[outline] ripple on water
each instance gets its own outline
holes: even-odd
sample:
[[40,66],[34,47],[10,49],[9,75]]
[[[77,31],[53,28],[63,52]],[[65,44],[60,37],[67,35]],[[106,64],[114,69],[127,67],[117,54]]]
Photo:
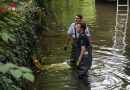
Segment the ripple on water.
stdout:
[[97,50],[93,50],[93,63],[90,74],[92,80],[91,85],[91,89],[94,90],[118,90],[122,89],[124,84],[127,86],[124,90],[129,90],[130,86],[126,85],[129,83],[130,83],[130,76],[126,75],[126,73],[124,71],[127,66],[128,69],[128,65],[124,64],[129,62],[127,58],[124,56],[115,52],[114,52],[113,48],[109,47],[106,47],[102,46],[98,48],[95,49]]
[[107,74],[108,73],[105,74],[101,74],[101,72],[99,76],[97,75],[90,78],[93,78],[91,83],[91,87],[93,87],[90,89],[95,90],[110,90],[111,89],[112,90],[118,87],[119,88],[118,86],[121,86],[123,83],[123,81],[118,77],[111,73]]

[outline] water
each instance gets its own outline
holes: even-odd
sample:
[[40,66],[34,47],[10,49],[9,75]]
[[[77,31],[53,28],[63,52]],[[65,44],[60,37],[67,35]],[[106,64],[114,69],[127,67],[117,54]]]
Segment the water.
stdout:
[[74,17],[76,13],[82,13],[84,17],[84,22],[86,22],[90,30],[91,37],[93,49],[93,63],[91,68],[89,72],[89,75],[90,85],[85,85],[77,78],[77,74],[75,70],[71,69],[62,71],[48,71],[41,73],[38,75],[34,86],[35,90],[130,90],[130,72],[129,74],[130,66],[130,33],[128,30],[130,29],[129,23],[128,19],[128,24],[126,29],[122,28],[117,31],[115,30],[116,20],[116,4],[114,3],[100,3],[96,2],[96,5],[93,0],[73,0],[75,1],[69,0],[57,0],[56,2],[52,2],[52,7],[49,9],[53,9],[53,13],[52,13],[48,16],[51,17],[48,21],[48,26],[50,31],[44,33],[44,36],[40,43],[41,49],[41,54],[43,54],[45,58],[45,64],[59,63],[64,62],[64,61],[69,59],[70,51],[71,46],[69,46],[67,51],[63,50],[65,34],[68,27],[71,22],[73,22]]

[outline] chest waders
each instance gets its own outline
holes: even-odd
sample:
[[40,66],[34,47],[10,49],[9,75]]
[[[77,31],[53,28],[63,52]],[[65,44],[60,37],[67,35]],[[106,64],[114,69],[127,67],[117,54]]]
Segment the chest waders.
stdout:
[[76,63],[77,58],[78,60],[77,49],[77,38],[78,40],[76,29],[76,24],[75,22],[74,28],[75,34],[75,38],[73,38],[72,49],[70,59],[71,64],[72,63]]
[[[88,53],[85,53],[82,59],[81,59],[81,62],[79,63],[79,66],[78,66],[78,77],[83,80],[85,83],[89,83],[89,81],[88,81],[88,74],[87,75],[89,69],[91,68],[91,65],[92,65],[92,46],[89,44],[89,46],[85,45],[85,47],[87,48],[87,51]],[[84,43],[86,40],[84,40]],[[89,43],[89,42],[88,42]]]

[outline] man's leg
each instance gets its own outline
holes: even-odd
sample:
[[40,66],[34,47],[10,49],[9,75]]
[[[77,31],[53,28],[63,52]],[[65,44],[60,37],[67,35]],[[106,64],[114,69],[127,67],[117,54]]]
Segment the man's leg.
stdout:
[[71,64],[72,63],[76,63],[77,58],[76,53],[76,45],[75,41],[72,45],[72,49],[70,59]]
[[84,84],[89,85],[90,83],[90,81],[88,75],[88,70],[90,69],[91,65],[91,60],[87,60],[87,58],[83,58],[79,65],[78,70],[78,78],[83,81]]
[[87,77],[88,70],[90,69],[92,64],[92,60],[88,58],[88,55],[85,55],[83,59],[81,61],[78,68],[78,76],[81,77]]

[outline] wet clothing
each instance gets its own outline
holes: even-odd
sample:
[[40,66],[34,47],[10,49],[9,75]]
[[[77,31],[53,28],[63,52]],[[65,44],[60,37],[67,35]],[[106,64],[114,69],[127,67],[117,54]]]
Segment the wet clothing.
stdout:
[[[68,34],[72,35],[73,39],[72,48],[70,59],[70,62],[75,63],[76,63],[76,61],[78,58],[78,53],[76,53],[80,50],[77,50],[77,40],[79,36],[79,34],[76,30],[76,26],[77,27],[75,23],[72,23],[69,28],[67,32],[67,34]],[[85,34],[88,36],[90,36],[90,34],[88,28],[88,26],[85,30]],[[87,25],[86,24],[86,26],[87,26]]]
[[84,55],[79,64],[78,69],[78,73],[79,77],[83,77],[81,78],[87,77],[87,73],[90,68],[92,64],[92,46],[91,48],[87,35],[85,33],[81,33],[83,34],[80,34],[78,39],[77,40],[77,48],[79,49],[76,49],[80,51],[77,51],[78,55],[78,57],[79,57],[81,50],[81,46],[85,46],[86,47],[86,51]]

